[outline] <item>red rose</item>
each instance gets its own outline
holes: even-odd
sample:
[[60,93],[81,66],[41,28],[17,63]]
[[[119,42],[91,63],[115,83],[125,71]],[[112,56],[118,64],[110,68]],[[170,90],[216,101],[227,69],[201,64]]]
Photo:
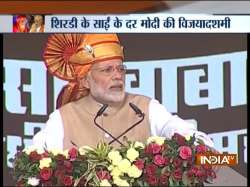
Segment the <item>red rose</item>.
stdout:
[[170,158],[168,157],[164,157],[165,159],[165,165],[168,165],[170,162]]
[[175,167],[176,168],[180,167],[182,163],[182,160],[178,158],[176,158],[175,160],[174,158],[173,164]]
[[41,155],[36,152],[37,151],[32,151],[29,155],[29,159],[33,162],[39,161],[41,159]]
[[204,145],[197,145],[196,148],[196,152],[199,153],[205,153],[207,151],[207,147]]
[[209,170],[212,169],[212,166],[207,164],[203,165],[202,166],[205,170]]
[[162,148],[161,146],[155,143],[154,144],[153,142],[152,147],[153,154],[157,154],[160,153],[160,152]]
[[61,170],[65,171],[65,167],[64,164],[59,165],[59,163],[56,167],[57,170]]
[[24,187],[25,185],[25,181],[23,180],[19,180],[16,184],[15,186],[18,187]]
[[40,170],[40,175],[41,179],[45,180],[45,181],[49,180],[52,175],[53,172],[51,168],[44,167],[44,168]]
[[100,180],[104,180],[105,179],[110,180],[111,178],[111,177],[108,171],[104,170],[100,170],[96,172],[97,175]]
[[140,159],[139,159],[135,161],[134,164],[139,170],[142,170],[144,167],[144,160]]
[[159,155],[155,155],[153,159],[153,161],[156,165],[160,166],[164,166],[165,162],[166,164],[166,159],[161,155],[157,154]]
[[146,182],[147,181],[149,185],[155,186],[158,185],[158,181],[157,177],[153,176],[149,176],[146,178]]
[[190,158],[191,158],[192,154],[192,151],[190,147],[188,146],[181,146],[180,149],[179,155],[182,159],[186,160]]
[[195,167],[192,167],[190,171],[194,174],[197,175],[197,173],[199,169],[198,168],[194,166]]
[[173,137],[171,138],[174,140],[179,144],[177,145],[183,146],[181,145],[185,145],[185,141],[187,141],[184,139],[186,138],[181,135],[177,133],[174,133]]
[[70,149],[68,153],[69,153],[70,160],[75,160],[77,158],[78,154],[78,150],[77,149],[73,147],[73,148]]
[[160,153],[161,149],[161,146],[155,143],[150,143],[147,147],[146,145],[145,151],[146,153],[151,154],[156,154]]
[[66,161],[66,157],[63,155],[59,154],[55,156],[55,159],[58,165],[63,165],[64,161],[65,159]]
[[190,170],[187,172],[187,176],[190,178],[193,177],[194,173]]
[[72,173],[73,169],[73,166],[71,162],[66,160],[65,159],[64,164],[66,172],[71,173]]
[[151,175],[155,175],[156,174],[157,166],[153,164],[150,164],[146,166],[145,171],[146,169],[146,174],[150,176]]
[[199,169],[198,170],[196,173],[196,176],[200,178],[200,177],[204,177],[206,174],[203,170]]
[[168,184],[168,179],[169,173],[164,173],[160,176],[159,180],[160,186],[163,185],[167,186]]
[[176,169],[173,174],[173,177],[177,180],[178,180],[182,179],[182,173],[181,169]]
[[58,168],[55,172],[54,176],[57,178],[61,179],[65,174],[65,170],[59,169]]
[[73,182],[72,176],[65,175],[62,180],[64,185],[66,186],[70,186],[74,183]]
[[215,171],[213,171],[212,169],[207,171],[207,175],[213,178],[216,178],[216,174]]

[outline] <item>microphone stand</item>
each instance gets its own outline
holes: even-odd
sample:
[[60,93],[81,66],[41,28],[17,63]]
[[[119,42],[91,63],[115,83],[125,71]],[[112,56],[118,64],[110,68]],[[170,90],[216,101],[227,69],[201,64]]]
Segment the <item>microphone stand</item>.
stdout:
[[[141,119],[126,130],[116,138],[117,140],[129,131],[135,127],[144,120],[145,114],[142,112],[141,111],[139,108],[132,103],[129,103],[129,104],[131,107],[136,113],[140,118],[141,116]],[[109,145],[113,143],[115,140],[115,139],[111,141],[110,140]]]
[[108,106],[109,105],[103,105],[99,111],[97,113],[94,119],[94,122],[96,126],[106,133],[111,137],[113,138],[112,142],[116,141],[120,144],[123,145],[121,142],[110,133],[102,127],[96,122],[97,118],[102,115],[102,114]]

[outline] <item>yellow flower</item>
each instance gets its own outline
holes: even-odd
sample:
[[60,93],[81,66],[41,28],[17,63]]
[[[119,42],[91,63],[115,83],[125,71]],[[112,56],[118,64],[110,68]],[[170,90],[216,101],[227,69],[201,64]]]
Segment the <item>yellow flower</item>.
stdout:
[[131,164],[129,160],[125,159],[124,159],[120,161],[118,165],[118,169],[123,172],[126,173],[127,173],[129,169],[131,166]]
[[105,180],[101,180],[100,185],[101,186],[111,186],[111,185],[107,179],[103,179]]
[[80,147],[78,150],[80,155],[85,155],[86,151],[84,147]]
[[149,137],[147,140],[147,144],[149,144],[153,142],[154,142],[159,145],[162,145],[164,142],[166,138],[165,137],[151,136],[153,137]]
[[113,164],[112,166],[111,164],[108,168],[109,171],[112,171],[114,168]]
[[124,174],[122,172],[121,169],[120,171],[118,167],[114,167],[111,172],[111,176],[113,176],[113,178],[118,177]]
[[44,159],[40,160],[40,163],[39,168],[42,169],[45,167],[50,167],[50,163],[52,162],[51,158],[42,158]]
[[191,138],[191,136],[190,135],[186,135],[185,138],[188,142]]
[[88,146],[83,146],[78,149],[78,150],[80,154],[81,155],[85,155],[88,150],[92,150],[94,149]]
[[129,186],[129,183],[125,180],[122,179],[118,177],[114,178],[114,184],[118,185],[119,186]]
[[69,158],[68,150],[69,151],[67,148],[66,150],[64,150],[62,154],[67,158]]
[[137,178],[141,176],[142,172],[142,170],[140,170],[136,167],[138,166],[132,165],[129,169],[128,176],[130,177]]
[[118,151],[110,151],[108,154],[108,158],[111,160],[113,165],[118,165],[119,163],[122,159],[122,157]]
[[25,152],[28,156],[31,152],[36,151],[37,147],[33,146],[30,146],[26,148],[22,151]]
[[51,149],[50,152],[55,156],[59,154],[63,154],[63,151],[61,149],[55,148],[53,149]]
[[135,148],[139,148],[144,149],[145,147],[143,143],[136,141],[134,145]]
[[133,148],[129,148],[127,151],[126,155],[128,159],[132,162],[135,160],[137,160],[135,159],[139,157],[139,152],[137,151]]

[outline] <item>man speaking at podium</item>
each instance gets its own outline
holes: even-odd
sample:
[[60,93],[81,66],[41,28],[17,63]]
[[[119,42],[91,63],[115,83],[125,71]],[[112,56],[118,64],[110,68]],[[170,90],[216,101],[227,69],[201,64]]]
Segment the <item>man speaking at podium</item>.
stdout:
[[[68,149],[74,146],[79,147],[86,145],[95,147],[99,141],[104,141],[114,147],[117,147],[125,143],[126,138],[132,141],[138,141],[145,142],[149,136],[160,136],[170,138],[176,132],[184,136],[193,134],[204,142],[208,146],[213,147],[213,142],[206,134],[195,129],[193,125],[168,112],[165,107],[156,100],[142,95],[134,94],[125,92],[125,81],[126,67],[123,63],[124,58],[123,49],[116,34],[54,34],[49,37],[43,54],[45,63],[48,71],[58,78],[69,81],[68,83],[61,91],[57,100],[57,109],[50,116],[46,124],[45,128],[36,134],[33,139],[33,144],[39,148],[55,149]],[[240,185],[245,184],[246,179],[229,167],[222,167],[217,174],[217,179],[215,183],[209,185],[221,186],[222,185]]]
[[183,120],[177,116],[169,113],[162,104],[155,100],[142,95],[125,93],[125,81],[126,67],[123,63],[124,58],[123,49],[116,34],[52,34],[48,40],[44,52],[44,60],[49,72],[61,79],[69,81],[69,83],[62,89],[57,100],[57,109],[50,116],[45,128],[34,136],[33,140],[35,145],[41,147],[67,149],[73,146],[81,147],[82,145],[95,146],[99,141],[104,141],[115,147],[123,144],[126,138],[133,141],[140,141],[144,142],[150,136],[161,136],[170,138],[176,132],[185,136],[194,134],[205,142],[208,146],[213,147],[213,143],[209,137],[204,133],[196,130],[193,125]]

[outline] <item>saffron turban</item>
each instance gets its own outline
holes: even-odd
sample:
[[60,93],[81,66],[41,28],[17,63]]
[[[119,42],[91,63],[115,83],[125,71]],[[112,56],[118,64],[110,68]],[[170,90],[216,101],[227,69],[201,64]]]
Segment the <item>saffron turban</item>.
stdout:
[[53,75],[63,80],[69,81],[67,85],[63,87],[57,99],[57,108],[69,102],[77,100],[89,94],[89,90],[83,86],[80,81],[88,72],[92,64],[98,62],[114,59],[120,59],[124,60],[123,49],[116,34],[52,34],[48,39],[44,51],[43,56],[45,64],[49,72]]

